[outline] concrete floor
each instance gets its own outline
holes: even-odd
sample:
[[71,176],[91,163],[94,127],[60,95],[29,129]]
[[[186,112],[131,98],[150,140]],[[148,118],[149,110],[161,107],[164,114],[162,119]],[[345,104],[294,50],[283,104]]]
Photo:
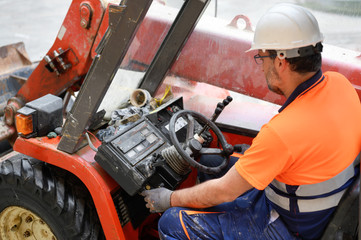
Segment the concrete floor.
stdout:
[[[32,61],[41,59],[52,45],[72,0],[0,0],[0,46],[21,41],[25,43],[26,49]],[[361,52],[361,16],[343,16],[335,14],[311,10],[318,20],[322,31],[326,37],[325,42]],[[238,14],[243,14],[249,17],[254,26],[262,14],[270,7],[279,2],[289,2],[298,3],[302,0],[272,0],[266,1],[262,0],[212,0],[209,4],[205,14],[211,16],[215,16],[215,3],[217,2],[217,16],[230,22],[232,18]],[[183,0],[165,0],[167,5],[178,8],[182,5]]]

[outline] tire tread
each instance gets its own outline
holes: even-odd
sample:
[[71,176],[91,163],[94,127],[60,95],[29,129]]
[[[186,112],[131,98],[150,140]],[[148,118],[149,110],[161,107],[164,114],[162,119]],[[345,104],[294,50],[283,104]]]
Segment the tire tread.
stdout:
[[20,154],[12,157],[0,163],[0,187],[5,185],[23,189],[26,191],[33,193],[34,198],[39,201],[43,201],[48,208],[52,215],[58,217],[63,224],[60,228],[63,228],[67,235],[64,239],[104,239],[104,235],[101,228],[99,219],[96,212],[92,199],[88,191],[82,182],[72,174],[60,168]]

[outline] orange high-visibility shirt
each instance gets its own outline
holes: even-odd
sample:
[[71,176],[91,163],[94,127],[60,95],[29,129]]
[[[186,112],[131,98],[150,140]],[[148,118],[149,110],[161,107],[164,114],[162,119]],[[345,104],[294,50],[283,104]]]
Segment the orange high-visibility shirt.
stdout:
[[266,187],[275,179],[289,185],[297,185],[318,183],[332,178],[351,164],[361,150],[361,106],[357,93],[349,81],[341,74],[334,72],[327,72],[323,74],[320,70],[313,78],[315,80],[306,89],[298,88],[299,92],[293,101],[282,107],[282,111],[271,119],[268,123],[263,126],[250,147],[235,165],[237,170],[241,176],[257,189],[262,190]]

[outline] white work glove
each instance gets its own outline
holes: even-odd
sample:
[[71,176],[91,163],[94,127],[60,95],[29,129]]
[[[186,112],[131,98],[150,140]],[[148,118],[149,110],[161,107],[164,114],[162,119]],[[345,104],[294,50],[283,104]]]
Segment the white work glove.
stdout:
[[169,190],[165,188],[161,187],[161,188],[152,189],[150,190],[146,190],[141,193],[141,195],[145,197],[146,205],[146,207],[150,209],[150,212],[154,213],[157,212],[163,212],[169,208],[171,207],[170,202],[170,198],[173,191]]

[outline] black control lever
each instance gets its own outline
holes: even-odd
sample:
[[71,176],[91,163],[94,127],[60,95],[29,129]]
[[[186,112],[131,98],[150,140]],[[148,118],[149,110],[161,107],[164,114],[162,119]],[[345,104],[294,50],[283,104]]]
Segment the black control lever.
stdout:
[[244,148],[243,144],[237,144],[233,146],[233,151],[235,152],[239,152],[240,153],[244,152]]
[[[218,103],[214,113],[213,114],[210,120],[214,123],[219,116],[223,110],[225,106],[226,106],[234,99],[230,96],[227,96],[223,101]],[[200,137],[203,132],[209,130],[209,127],[207,123],[198,133],[197,135]]]

